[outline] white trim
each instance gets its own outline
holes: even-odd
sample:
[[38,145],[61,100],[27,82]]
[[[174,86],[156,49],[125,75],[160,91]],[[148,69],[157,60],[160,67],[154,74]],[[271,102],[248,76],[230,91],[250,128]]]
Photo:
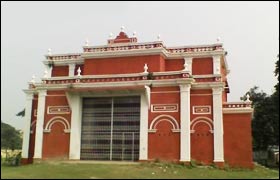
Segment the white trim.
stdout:
[[69,155],[69,159],[78,160],[80,159],[81,139],[81,126],[82,112],[81,114],[82,108],[82,104],[80,95],[78,94],[72,93],[74,94],[66,93],[69,104],[70,105],[71,103],[71,111],[72,109],[71,118],[71,129],[70,138]]
[[69,64],[68,67],[68,76],[70,77],[74,77],[76,64],[72,63],[74,64]]
[[146,97],[148,104],[148,109],[150,109],[150,95],[151,91],[149,86],[145,85],[144,88],[145,86],[145,91]]
[[217,88],[212,88],[213,100],[213,115],[214,133],[214,161],[223,161],[224,159],[224,142],[223,134],[224,136],[223,129],[223,121],[222,102],[222,93],[223,87],[215,87]]
[[249,107],[249,108],[244,107],[246,108],[223,108],[223,114],[238,114],[242,113],[240,114],[245,113],[253,113],[254,110],[252,110],[254,109]]
[[182,71],[166,71],[162,72],[153,72],[151,73],[155,76],[168,75],[175,75],[182,74]]
[[[178,112],[178,104],[152,104],[151,107],[152,105],[151,112],[154,113],[169,112]],[[176,110],[170,110],[172,111],[168,110],[170,111],[162,110],[156,110],[155,112],[154,107],[154,106],[175,106],[176,108]]]
[[181,122],[180,143],[180,161],[184,162],[188,161],[189,163],[191,160],[191,148],[190,129],[190,91],[191,85],[189,84],[182,84],[178,87],[180,87],[180,118]]
[[37,117],[36,128],[35,143],[34,158],[42,158],[42,154],[43,138],[43,127],[45,114],[45,110],[46,94],[47,94],[46,90],[41,90],[39,91],[38,100],[38,105],[37,109],[38,109]]
[[139,160],[148,160],[148,113],[149,105],[147,101],[146,95],[143,93],[141,93],[141,97],[140,112],[140,131],[139,148]]
[[159,115],[153,119],[150,125],[149,130],[150,131],[155,131],[155,133],[157,129],[156,128],[157,124],[162,121],[166,121],[170,122],[173,128],[174,129],[171,129],[175,131],[180,129],[179,125],[176,119],[170,115],[162,114],[163,115]]
[[213,61],[213,74],[218,75],[222,74],[221,73],[221,56],[219,55],[213,55],[213,59],[212,57]]
[[213,122],[210,118],[204,117],[198,117],[194,118],[191,122],[191,131],[189,132],[194,133],[195,133],[195,128],[196,124],[200,123],[204,123],[208,125],[209,126],[209,130],[211,134],[212,133],[214,132],[213,127]]
[[51,132],[51,127],[52,127],[54,123],[59,122],[63,124],[64,126],[64,131],[65,133],[69,133],[70,131],[70,125],[66,118],[65,118],[61,116],[56,116],[52,118],[48,121],[48,122],[45,127],[44,132]]
[[[212,113],[211,108],[211,106],[207,105],[203,105],[205,106],[192,106],[192,108],[193,112],[191,113],[196,114],[211,114]],[[196,113],[195,110],[195,108],[207,108],[205,107],[209,108],[209,112],[204,113],[206,112],[199,113]]]
[[25,111],[25,115],[24,117],[25,121],[23,135],[22,153],[22,158],[28,158],[29,154],[29,149],[30,131],[31,122],[32,112],[33,92],[25,92],[26,94]]
[[153,93],[151,94],[156,93],[160,93],[158,94],[163,93],[180,93],[180,91],[154,91],[150,93]]
[[[84,75],[79,78],[80,79],[91,79],[108,78],[115,78],[132,77],[136,77],[147,76],[147,74],[145,73],[132,73],[128,74],[112,74],[96,75]],[[55,77],[47,78],[42,78],[42,80],[70,80],[77,79],[77,78],[73,76],[74,77],[64,76],[59,76]]]
[[187,68],[189,69],[183,69],[183,71],[189,71],[190,74],[192,74],[192,64],[193,58],[191,57],[184,57],[184,62],[185,60],[184,65],[185,66],[189,67]]
[[[47,114],[70,114],[70,109],[70,107],[68,106],[48,106],[47,109]],[[69,110],[68,112],[62,112],[64,111],[59,112],[55,112],[55,113],[50,112],[51,107],[52,108],[68,108]]]

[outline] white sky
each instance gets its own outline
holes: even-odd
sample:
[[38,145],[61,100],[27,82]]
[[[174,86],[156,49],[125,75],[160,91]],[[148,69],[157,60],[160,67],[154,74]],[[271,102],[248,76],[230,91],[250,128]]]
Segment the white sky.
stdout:
[[125,31],[130,37],[135,30],[137,32],[138,42],[146,42],[155,41],[158,34],[161,34],[161,38],[167,46],[211,44],[216,42],[216,38],[220,37],[225,49],[228,53],[227,59],[230,71],[228,78],[230,88],[229,101],[238,101],[243,94],[256,84],[265,92],[271,94],[277,81],[274,75],[275,64],[279,50],[279,1],[265,2],[5,2],[1,2],[1,120],[14,126],[19,129],[23,129],[24,119],[15,115],[25,107],[25,95],[22,89],[27,89],[27,82],[31,80],[31,76],[35,73],[37,81],[43,76],[44,68],[42,61],[49,47],[53,53],[68,53],[81,52],[86,38],[90,40],[90,45],[106,45],[109,33],[118,34],[121,26],[125,26]]

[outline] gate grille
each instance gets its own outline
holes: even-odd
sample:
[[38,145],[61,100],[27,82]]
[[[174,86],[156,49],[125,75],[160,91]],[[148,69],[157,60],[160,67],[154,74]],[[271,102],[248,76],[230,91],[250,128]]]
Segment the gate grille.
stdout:
[[139,141],[140,119],[140,97],[124,97],[102,98],[83,98],[82,136],[81,139],[81,159],[86,160],[138,160],[139,156]]

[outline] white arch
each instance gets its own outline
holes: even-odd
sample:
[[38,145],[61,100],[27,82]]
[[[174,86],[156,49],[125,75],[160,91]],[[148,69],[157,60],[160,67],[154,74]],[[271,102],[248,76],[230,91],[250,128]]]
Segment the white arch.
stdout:
[[200,123],[204,123],[208,125],[210,129],[209,131],[212,133],[213,133],[213,123],[212,119],[211,119],[207,117],[198,117],[194,118],[191,122],[191,133],[194,133],[195,131],[194,129],[197,124]]
[[178,122],[177,122],[175,118],[169,115],[160,115],[156,117],[152,120],[152,121],[149,128],[149,132],[156,132],[157,129],[156,128],[159,123],[163,121],[167,121],[167,122],[171,123],[173,129],[171,130],[174,132],[178,132],[180,131]]
[[64,130],[65,133],[70,133],[70,125],[68,121],[64,117],[60,116],[56,116],[52,118],[48,121],[48,122],[45,127],[44,132],[51,132],[51,128],[53,124],[58,122],[63,124],[65,129]]

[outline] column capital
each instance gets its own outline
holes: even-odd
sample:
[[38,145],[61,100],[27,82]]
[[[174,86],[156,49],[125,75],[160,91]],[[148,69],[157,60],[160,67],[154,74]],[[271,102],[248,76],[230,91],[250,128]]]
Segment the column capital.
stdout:
[[39,90],[39,91],[38,95],[41,96],[46,96],[47,94],[47,90]]
[[181,93],[183,91],[190,91],[191,85],[192,84],[181,84],[179,85]]
[[213,87],[212,90],[212,94],[215,95],[220,95],[222,93],[223,89],[223,87]]
[[217,61],[215,62],[220,61],[221,55],[217,54],[216,54],[212,56],[214,61]]

